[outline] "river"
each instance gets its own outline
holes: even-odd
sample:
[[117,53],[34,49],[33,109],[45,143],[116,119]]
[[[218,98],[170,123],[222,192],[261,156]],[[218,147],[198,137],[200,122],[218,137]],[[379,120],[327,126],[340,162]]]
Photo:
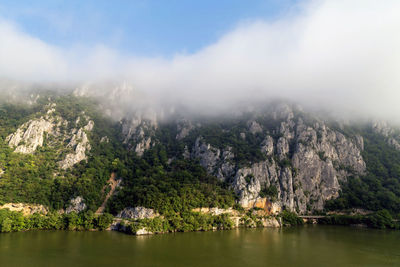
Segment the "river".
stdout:
[[132,236],[114,232],[79,232],[57,231],[36,231],[0,234],[0,267],[26,266],[88,267],[93,266],[200,266],[210,267],[215,266],[369,266],[400,266],[400,231],[380,230],[334,226],[305,226],[301,227],[280,229],[248,229],[208,232],[179,233],[148,236]]

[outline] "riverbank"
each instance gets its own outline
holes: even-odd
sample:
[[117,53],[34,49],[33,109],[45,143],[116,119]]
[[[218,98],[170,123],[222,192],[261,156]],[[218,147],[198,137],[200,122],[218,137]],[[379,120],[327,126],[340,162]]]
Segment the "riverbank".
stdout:
[[392,217],[390,213],[386,210],[382,210],[366,215],[336,215],[334,214],[317,219],[318,224],[331,225],[359,226],[372,228],[385,229],[393,229],[400,230],[400,222]]
[[139,235],[158,234],[172,232],[190,232],[199,231],[222,230],[227,230],[239,228],[281,228],[283,225],[281,216],[263,215],[257,215],[257,213],[248,212],[247,214],[225,214],[213,215],[205,213],[195,212],[188,212],[184,214],[178,214],[133,220],[122,219],[118,218],[114,220],[113,224],[110,226],[110,230],[120,231],[128,234]]
[[111,230],[137,235],[158,234],[172,232],[189,232],[200,231],[223,230],[239,228],[277,228],[295,226],[306,224],[361,226],[366,227],[384,229],[400,229],[400,225],[399,221],[393,219],[389,212],[384,210],[366,215],[351,215],[335,214],[320,216],[305,216],[301,218],[292,212],[284,211],[276,215],[269,215],[264,210],[256,208],[248,210],[221,209],[215,208],[208,208],[178,213],[158,215],[151,218],[132,219],[118,218],[106,213],[101,215],[89,211],[77,213],[73,212],[66,214],[61,214],[57,212],[37,213],[27,215],[20,211],[12,211],[8,209],[0,209],[0,232],[14,232],[32,230],[63,230],[78,231]]
[[114,230],[135,235],[174,232],[184,232],[232,229],[242,227],[252,228],[259,227],[269,227],[278,228],[283,226],[282,220],[279,215],[274,216],[270,215],[259,209],[255,209],[238,211],[233,209],[223,209],[214,208],[210,209],[194,210],[178,213],[169,213],[146,218],[132,219],[114,217],[110,214],[105,213],[100,215],[89,211],[77,213],[76,212],[64,213],[60,213],[56,211],[41,213],[26,214],[21,211],[14,211],[7,209],[0,209],[0,232],[14,232],[32,230],[74,230],[78,231],[107,230]]

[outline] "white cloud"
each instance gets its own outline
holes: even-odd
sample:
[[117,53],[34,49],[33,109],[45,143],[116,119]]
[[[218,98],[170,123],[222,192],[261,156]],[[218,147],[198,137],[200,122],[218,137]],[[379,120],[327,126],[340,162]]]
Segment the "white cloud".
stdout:
[[94,48],[66,49],[55,47],[26,34],[4,22],[0,22],[0,73],[5,77],[19,80],[60,81],[98,81],[110,79],[130,81],[136,89],[143,91],[160,101],[176,101],[196,108],[227,106],[243,99],[252,100],[280,97],[316,106],[388,117],[400,113],[400,107],[397,103],[400,98],[400,1],[358,0],[338,0],[336,1],[311,1],[304,5],[299,13],[287,15],[274,22],[257,21],[247,22],[221,37],[217,42],[193,54],[177,54],[172,59],[154,58],[142,58],[129,56],[100,45]]

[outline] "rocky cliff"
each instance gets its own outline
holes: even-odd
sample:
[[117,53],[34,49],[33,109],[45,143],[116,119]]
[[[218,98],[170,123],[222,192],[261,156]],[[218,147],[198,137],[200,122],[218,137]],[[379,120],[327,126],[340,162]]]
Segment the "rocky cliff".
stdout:
[[[270,214],[278,214],[283,208],[302,214],[323,210],[327,201],[338,197],[343,184],[350,177],[361,177],[368,174],[367,160],[393,161],[393,169],[375,174],[380,177],[397,177],[397,154],[390,150],[400,149],[400,132],[385,122],[368,123],[361,128],[354,124],[341,122],[304,111],[300,106],[280,102],[245,108],[239,108],[231,114],[213,117],[180,112],[162,112],[140,107],[117,119],[99,115],[98,107],[85,98],[66,96],[54,98],[34,98],[30,114],[21,109],[15,118],[8,121],[9,114],[1,119],[8,126],[0,128],[5,153],[0,153],[0,187],[3,203],[21,202],[34,203],[48,203],[57,198],[56,210],[75,206],[69,201],[80,196],[85,199],[83,209],[96,209],[102,201],[104,187],[111,172],[118,172],[122,187],[109,202],[115,215],[125,210],[125,215],[134,213],[131,207],[143,207],[162,214],[162,204],[154,205],[158,197],[175,197],[170,201],[180,202],[187,192],[193,208],[199,208],[203,205],[226,208],[236,202],[246,209],[259,208]],[[383,182],[382,187],[396,193],[397,181]],[[375,158],[367,156],[380,149],[390,156]],[[170,209],[185,209],[178,205],[168,204]],[[17,192],[16,188],[22,188],[30,194]],[[167,193],[166,188],[175,187],[173,191]],[[188,177],[195,182],[189,185]],[[196,191],[187,189],[197,186]],[[375,168],[381,170],[384,164]]]
[[400,132],[396,129],[384,121],[374,121],[372,125],[372,130],[376,133],[381,135],[385,138],[387,143],[391,146],[398,150],[400,150]]
[[149,149],[153,143],[155,131],[157,128],[157,121],[155,113],[149,112],[143,115],[138,113],[129,118],[121,120],[122,128],[122,135],[124,136],[123,143],[128,145],[128,148],[134,151],[139,156],[143,155],[144,151]]
[[[177,120],[173,123],[177,129],[174,136],[177,143],[185,147],[181,155],[174,156],[198,161],[209,173],[218,177],[221,181],[228,182],[239,197],[239,203],[246,208],[254,207],[265,198],[276,206],[301,213],[323,209],[325,201],[337,197],[340,189],[340,182],[350,175],[363,175],[366,170],[366,165],[361,155],[363,148],[363,137],[359,135],[348,135],[333,123],[311,116],[298,107],[281,103],[251,114],[241,115],[230,119],[232,124],[191,120],[187,118]],[[155,132],[164,126],[153,121],[136,120],[131,120],[130,127],[124,127],[125,143],[131,141],[138,155],[142,155],[145,150],[150,148],[150,143],[161,143],[156,138]]]
[[276,187],[278,192],[277,201],[281,206],[302,213],[313,210],[322,210],[324,201],[338,196],[339,187],[339,181],[344,179],[352,172],[360,174],[364,173],[366,166],[361,155],[363,140],[361,136],[346,137],[343,133],[327,126],[324,121],[316,120],[306,123],[301,114],[295,117],[293,109],[287,105],[281,105],[273,112],[270,119],[277,122],[276,127],[263,129],[262,124],[257,119],[248,121],[248,131],[244,132],[245,135],[253,135],[261,132],[264,136],[264,140],[259,144],[261,152],[265,155],[265,160],[250,163],[244,167],[235,165],[233,161],[234,155],[228,145],[222,150],[216,148],[198,138],[192,149],[192,157],[200,159],[200,163],[211,173],[215,174],[223,180],[230,180],[233,188],[239,196],[240,204],[245,207],[250,207],[254,206],[263,190],[271,186]]
[[6,141],[11,148],[17,153],[32,154],[45,143],[49,147],[55,148],[59,154],[66,153],[65,157],[58,162],[60,168],[67,169],[82,161],[87,159],[87,153],[91,148],[87,134],[93,130],[94,122],[86,115],[82,114],[74,121],[69,121],[60,116],[55,114],[56,108],[56,104],[48,104],[48,109],[44,115],[30,120],[22,125],[13,133],[6,137]]

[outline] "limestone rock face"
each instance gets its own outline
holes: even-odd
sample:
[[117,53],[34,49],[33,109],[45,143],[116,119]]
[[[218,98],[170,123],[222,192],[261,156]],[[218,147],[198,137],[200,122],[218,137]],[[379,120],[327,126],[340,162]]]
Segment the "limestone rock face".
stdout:
[[262,143],[261,146],[261,152],[269,156],[273,155],[274,151],[274,141],[272,137],[270,136],[266,136],[266,137]]
[[140,207],[133,207],[135,208],[130,207],[126,208],[120,212],[117,216],[118,218],[135,219],[153,218],[160,215],[153,211],[153,209],[142,207],[138,206]]
[[377,121],[372,124],[372,128],[374,131],[375,132],[380,134],[386,137],[387,137],[391,136],[394,132],[394,131],[387,122],[381,121]]
[[[245,208],[255,207],[267,197],[269,202],[277,213],[282,207],[300,213],[305,213],[323,209],[325,201],[338,196],[340,188],[340,181],[344,180],[350,175],[361,175],[365,173],[366,165],[360,153],[364,148],[364,141],[362,136],[345,134],[342,128],[304,112],[300,107],[281,103],[267,108],[265,111],[257,111],[240,118],[228,127],[229,123],[215,124],[220,134],[229,134],[227,139],[211,136],[212,141],[208,140],[207,121],[183,119],[174,122],[177,132],[175,139],[183,145],[184,149],[183,154],[175,157],[198,161],[208,173],[215,176],[221,181],[229,183],[238,196],[238,202]],[[139,156],[146,150],[158,142],[155,133],[160,126],[155,117],[136,115],[122,123],[122,130],[125,137],[124,142],[130,146]],[[250,160],[243,164],[243,155],[247,152],[237,146],[246,146],[250,149],[257,147],[262,156],[258,156],[256,161]],[[394,132],[385,126],[375,126],[384,134],[393,135]],[[397,139],[393,137],[393,141],[388,140],[392,145],[396,146]],[[236,160],[238,156],[242,157],[241,161]]]
[[194,148],[192,153],[192,157],[200,159],[200,163],[209,173],[213,173],[214,170],[216,166],[216,164],[220,157],[221,153],[222,152],[218,149],[213,147],[209,144],[205,143],[202,138],[203,137],[198,137],[195,142]]
[[201,165],[211,174],[215,175],[222,181],[229,181],[233,189],[239,197],[239,203],[244,207],[248,208],[252,207],[261,200],[260,193],[267,188],[274,186],[277,190],[277,195],[274,203],[275,211],[283,207],[299,213],[322,209],[325,201],[337,196],[340,189],[339,181],[344,180],[349,174],[365,174],[366,165],[361,155],[364,146],[363,139],[360,135],[346,136],[338,129],[332,128],[324,121],[317,119],[310,120],[307,116],[303,115],[302,111],[286,104],[281,104],[271,111],[264,120],[270,123],[266,126],[258,123],[256,118],[248,120],[248,132],[243,132],[244,135],[265,135],[264,139],[259,144],[260,150],[267,158],[258,162],[253,162],[246,166],[238,166],[235,162],[235,156],[231,149],[228,145],[223,149],[214,147],[208,143],[205,138],[198,136],[191,150],[191,158],[198,159]]
[[157,127],[157,120],[155,114],[151,114],[144,115],[138,114],[132,117],[128,120],[122,120],[122,133],[124,137],[123,143],[128,145],[138,156],[142,156],[144,152],[150,148],[152,144],[153,139],[152,138]]
[[149,235],[153,234],[150,230],[149,232],[146,228],[142,228],[138,230],[135,232],[135,235],[139,235],[137,236],[144,235]]
[[15,147],[15,152],[26,154],[32,154],[37,148],[43,145],[45,133],[53,134],[54,121],[48,117],[42,117],[35,120],[31,120],[19,127],[16,132],[8,136],[6,140],[9,144],[10,147]]
[[9,209],[10,211],[14,211],[21,212],[25,216],[31,215],[35,213],[46,214],[48,213],[48,208],[44,207],[46,206],[36,204],[16,203],[7,203],[5,204],[0,206],[0,209]]
[[103,136],[100,141],[100,143],[109,143],[110,140],[109,139],[107,136]]
[[238,215],[238,212],[232,208],[224,209],[216,207],[212,208],[198,208],[191,210],[194,212],[198,212],[206,214],[211,214],[209,215],[217,216],[222,214],[237,215]]
[[[91,147],[88,137],[86,133],[92,130],[94,126],[94,121],[90,120],[87,125],[82,128],[80,128],[77,132],[72,134],[70,141],[67,146],[73,150],[73,152],[66,155],[65,159],[59,162],[60,167],[63,169],[67,169],[80,162],[87,159],[86,151],[90,151]],[[75,132],[75,130],[72,131]]]
[[234,175],[234,167],[235,167],[231,161],[234,157],[231,147],[227,146],[223,151],[212,146],[204,141],[201,136],[196,139],[192,152],[191,157],[199,159],[201,164],[209,173],[214,175],[221,180],[225,180],[225,178]]
[[251,121],[248,123],[249,131],[250,133],[254,134],[262,132],[263,130],[259,123],[258,123],[255,121]]
[[191,121],[182,119],[184,120],[179,120],[177,123],[177,132],[176,139],[179,140],[183,139],[184,138],[189,135],[190,132],[193,128],[194,130],[194,125],[192,125]]
[[287,139],[283,137],[281,137],[278,139],[277,146],[277,154],[280,160],[281,160],[287,157],[289,150],[289,144]]
[[[48,146],[58,147],[62,147],[62,150],[70,152],[66,154],[65,158],[58,162],[59,166],[63,169],[69,168],[83,160],[87,159],[86,154],[91,148],[87,133],[92,132],[95,123],[87,116],[83,114],[82,115],[87,122],[86,126],[79,128],[72,128],[72,130],[64,130],[68,128],[68,126],[75,123],[76,127],[81,121],[83,119],[79,116],[75,122],[70,122],[59,116],[53,114],[57,105],[51,104],[45,115],[44,115],[39,118],[30,120],[19,127],[16,132],[9,135],[6,139],[10,147],[15,148],[14,152],[28,154],[32,154],[46,142]],[[68,141],[67,145],[64,144]],[[57,151],[60,153],[63,151]]]
[[67,208],[65,212],[65,213],[69,214],[68,213],[74,212],[78,213],[85,210],[86,208],[86,204],[84,203],[84,199],[80,196],[79,196],[75,198],[70,200],[70,204]]
[[374,122],[372,126],[372,130],[376,133],[381,135],[385,137],[387,143],[391,146],[398,150],[400,150],[400,133],[395,130],[389,123],[382,121],[376,121],[378,122]]
[[281,226],[281,221],[274,217],[270,218],[266,218],[262,220],[263,227],[270,228],[280,228]]

